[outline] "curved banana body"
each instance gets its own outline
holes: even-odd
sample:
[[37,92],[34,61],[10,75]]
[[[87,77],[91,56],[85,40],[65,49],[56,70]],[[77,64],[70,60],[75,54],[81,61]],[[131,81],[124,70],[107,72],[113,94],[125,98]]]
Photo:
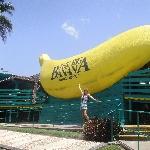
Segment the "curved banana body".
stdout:
[[80,83],[82,88],[88,88],[90,93],[95,93],[103,90],[109,87],[118,81],[129,73],[129,72],[137,70],[150,61],[150,25],[146,25],[132,29],[117,36],[90,50],[79,55],[68,58],[61,60],[51,60],[48,55],[44,54],[40,56],[40,66],[41,64],[40,80],[43,87],[47,93],[55,97],[67,99],[68,98],[74,98],[80,96],[80,92],[78,88],[78,84]]

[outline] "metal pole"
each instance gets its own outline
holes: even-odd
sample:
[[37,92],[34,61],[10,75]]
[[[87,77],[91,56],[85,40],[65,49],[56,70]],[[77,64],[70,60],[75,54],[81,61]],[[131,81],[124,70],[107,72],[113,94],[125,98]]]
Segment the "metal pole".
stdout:
[[17,110],[16,121],[18,124],[19,120],[18,122],[19,118],[18,120],[19,116],[18,108]]
[[7,117],[6,119],[7,115],[7,110],[5,110],[5,124],[7,120],[6,121]]
[[29,110],[28,114],[28,118],[27,119],[29,123],[30,120],[30,111],[32,110]]
[[[131,125],[132,120],[132,116],[131,113],[133,112],[129,111],[129,122]],[[132,110],[132,104],[130,99],[129,102],[129,110]]]
[[110,119],[111,123],[110,121],[111,125],[111,143],[113,140],[113,111],[111,114],[111,121]]
[[11,109],[9,112],[9,124],[11,121]]
[[34,126],[34,109],[33,111],[33,128]]
[[140,132],[139,125],[139,112],[137,112],[137,121],[138,133],[138,150],[139,150],[139,130]]

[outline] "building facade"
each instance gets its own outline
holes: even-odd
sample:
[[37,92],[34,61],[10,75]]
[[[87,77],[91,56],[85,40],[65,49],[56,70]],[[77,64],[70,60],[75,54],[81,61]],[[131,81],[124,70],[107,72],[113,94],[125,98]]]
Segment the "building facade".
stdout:
[[[82,122],[81,114],[80,109],[80,98],[73,99],[69,101],[55,98],[46,94],[40,85],[39,80],[39,76],[28,77],[24,77],[16,76],[8,74],[1,73],[0,76],[0,122],[35,122],[45,124],[81,124]],[[91,100],[88,105],[88,112],[90,117],[109,117],[112,113],[117,116],[120,122],[124,124],[136,124],[137,119],[136,115],[137,111],[146,112],[150,111],[150,69],[148,65],[140,70],[129,74],[127,77],[121,80],[117,83],[111,87],[99,93],[94,94],[93,96],[103,102],[97,103]],[[140,113],[140,124],[150,124],[150,116],[144,113]]]

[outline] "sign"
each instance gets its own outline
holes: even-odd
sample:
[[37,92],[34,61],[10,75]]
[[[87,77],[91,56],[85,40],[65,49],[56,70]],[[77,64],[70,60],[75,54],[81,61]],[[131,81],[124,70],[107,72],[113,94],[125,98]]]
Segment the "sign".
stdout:
[[51,80],[58,79],[60,81],[66,80],[74,78],[78,78],[77,77],[80,73],[81,72],[85,72],[89,70],[90,70],[88,65],[86,57],[81,57],[76,59],[75,59],[71,61],[69,61],[64,64],[59,65],[54,67],[53,70],[51,77]]

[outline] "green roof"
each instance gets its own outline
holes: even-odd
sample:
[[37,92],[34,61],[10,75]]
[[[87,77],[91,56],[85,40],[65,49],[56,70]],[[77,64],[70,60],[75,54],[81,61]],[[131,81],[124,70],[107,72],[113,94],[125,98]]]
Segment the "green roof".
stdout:
[[0,80],[3,80],[9,77],[14,76],[12,74],[0,73]]

